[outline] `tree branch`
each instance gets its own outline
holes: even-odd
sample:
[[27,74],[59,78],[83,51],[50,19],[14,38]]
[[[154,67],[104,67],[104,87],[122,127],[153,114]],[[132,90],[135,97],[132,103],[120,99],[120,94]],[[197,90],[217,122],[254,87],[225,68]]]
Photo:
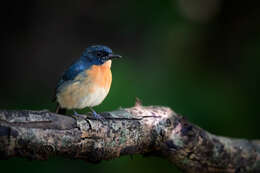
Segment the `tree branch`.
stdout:
[[46,110],[42,111],[24,111],[0,110],[0,159],[6,159],[13,157],[23,157],[33,159],[48,159],[49,156],[57,155],[69,158],[85,160],[89,162],[98,162],[102,160],[108,160],[124,155],[140,154],[147,155],[154,155],[166,158],[185,172],[260,172],[260,141],[250,141],[243,139],[234,139],[214,135],[194,125],[181,116],[177,114],[167,107],[152,106],[146,107],[139,104],[132,108],[122,109],[101,114],[106,118],[103,122],[92,118],[90,115],[69,116],[59,115]]

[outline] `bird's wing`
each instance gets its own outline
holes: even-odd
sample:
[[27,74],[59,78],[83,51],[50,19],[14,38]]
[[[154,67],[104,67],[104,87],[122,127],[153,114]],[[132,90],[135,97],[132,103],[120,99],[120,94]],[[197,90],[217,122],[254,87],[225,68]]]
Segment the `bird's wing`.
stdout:
[[59,92],[60,88],[64,85],[68,83],[76,82],[74,81],[73,81],[76,77],[78,75],[82,72],[87,69],[89,65],[84,62],[84,61],[80,59],[80,60],[77,61],[73,64],[64,72],[59,81],[56,87],[56,93]]

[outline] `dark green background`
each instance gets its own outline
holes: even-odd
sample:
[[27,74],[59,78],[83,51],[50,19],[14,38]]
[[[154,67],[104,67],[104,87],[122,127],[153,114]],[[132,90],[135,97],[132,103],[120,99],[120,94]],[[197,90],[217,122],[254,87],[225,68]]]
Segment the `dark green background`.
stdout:
[[[124,56],[122,60],[114,61],[112,66],[113,78],[111,91],[105,101],[95,109],[99,111],[108,111],[123,107],[133,106],[136,96],[140,98],[144,105],[161,105],[168,106],[186,117],[192,122],[209,131],[218,135],[246,138],[251,139],[260,138],[259,127],[260,116],[258,115],[259,101],[259,86],[260,24],[260,12],[257,5],[251,2],[207,0],[168,0],[126,1],[114,0],[110,1],[80,0],[71,1],[67,0],[48,1],[44,0],[32,0],[30,1],[10,1],[1,5],[1,53],[0,76],[1,80],[0,91],[0,109],[44,109],[55,110],[55,104],[51,102],[56,83],[62,71],[78,58],[84,48],[92,44],[104,44],[112,48],[115,52]],[[137,172],[178,172],[176,168],[166,160],[151,157],[145,158],[139,155],[132,158],[128,156],[94,165],[77,160],[72,160],[56,157],[46,161],[31,161],[15,158],[0,162],[0,172],[37,172],[41,173],[62,172],[66,173],[75,172]]]

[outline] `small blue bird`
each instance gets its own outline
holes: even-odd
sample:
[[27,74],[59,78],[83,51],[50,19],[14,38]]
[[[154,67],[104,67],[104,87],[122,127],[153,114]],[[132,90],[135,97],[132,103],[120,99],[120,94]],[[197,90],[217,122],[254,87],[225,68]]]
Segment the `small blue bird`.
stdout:
[[73,109],[75,114],[77,114],[76,109],[82,109],[88,106],[93,113],[93,115],[98,119],[103,118],[91,108],[102,103],[105,98],[109,92],[112,80],[111,65],[113,59],[121,58],[121,56],[113,54],[112,50],[106,46],[100,45],[94,45],[85,49],[79,59],[70,66],[63,74],[60,80],[57,85],[56,90],[55,99],[58,103],[57,106],[56,113],[65,114],[66,109]]

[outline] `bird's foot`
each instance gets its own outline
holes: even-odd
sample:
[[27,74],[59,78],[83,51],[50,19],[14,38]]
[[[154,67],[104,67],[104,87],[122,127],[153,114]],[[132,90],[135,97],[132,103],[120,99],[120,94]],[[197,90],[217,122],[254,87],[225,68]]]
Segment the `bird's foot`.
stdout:
[[[105,120],[104,117],[103,117],[99,114],[95,112],[91,107],[90,110],[91,110],[94,117],[94,118],[103,122]],[[73,109],[74,116],[83,116],[83,115],[78,113],[74,110]]]
[[99,120],[103,122],[105,120],[104,117],[103,117],[99,114],[95,112],[93,112],[94,117],[98,120]]
[[105,120],[104,117],[103,117],[99,114],[95,112],[91,107],[90,109],[92,112],[94,117],[98,120],[99,120],[103,122]]
[[73,115],[72,116],[76,118],[76,119],[81,117],[82,118],[83,118],[87,115],[77,113],[74,109],[73,111]]

